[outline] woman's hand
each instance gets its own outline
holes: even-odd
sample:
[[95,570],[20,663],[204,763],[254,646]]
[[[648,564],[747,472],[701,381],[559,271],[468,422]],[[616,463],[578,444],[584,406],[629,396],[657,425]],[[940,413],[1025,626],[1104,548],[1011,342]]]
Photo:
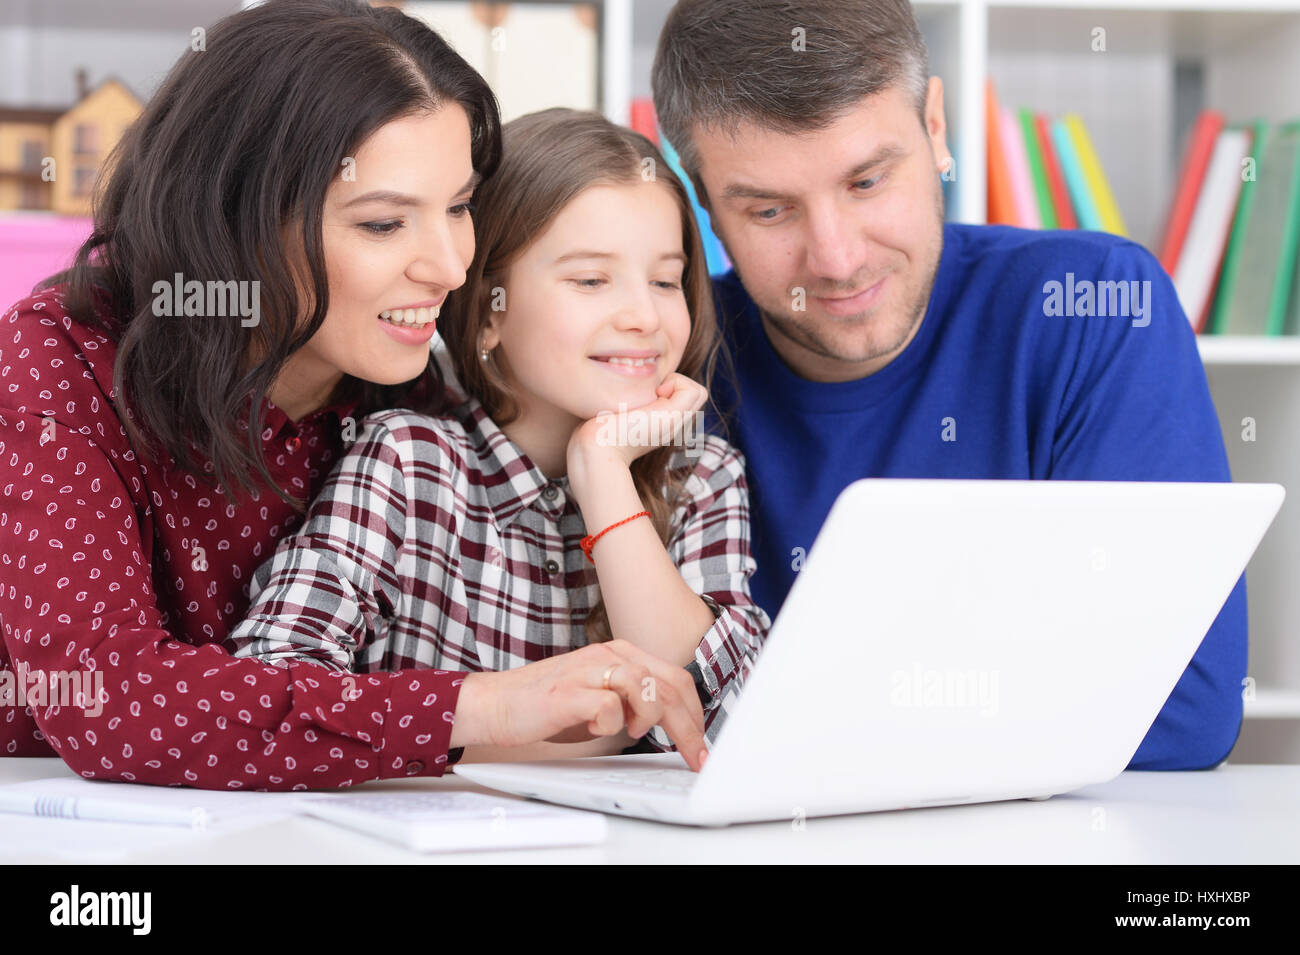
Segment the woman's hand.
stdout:
[[466,747],[457,765],[476,762],[504,762],[550,760],[619,755],[625,749],[636,743],[624,729],[614,736],[598,737],[582,742],[561,743],[546,741],[519,746],[506,747],[483,744]]
[[568,473],[572,487],[592,470],[614,463],[627,467],[652,448],[679,444],[686,438],[692,416],[703,407],[708,395],[704,386],[674,371],[657,387],[655,400],[639,408],[601,414],[585,422],[574,430],[567,447]]
[[[693,682],[685,669],[660,659],[621,639],[580,648],[512,670],[468,674],[461,688],[452,735],[452,747],[477,745],[516,746],[539,742],[568,743],[618,735],[625,727],[631,739],[638,739],[656,725],[662,726],[692,769],[699,771],[707,754],[703,712]],[[608,673],[609,689],[603,688]]]

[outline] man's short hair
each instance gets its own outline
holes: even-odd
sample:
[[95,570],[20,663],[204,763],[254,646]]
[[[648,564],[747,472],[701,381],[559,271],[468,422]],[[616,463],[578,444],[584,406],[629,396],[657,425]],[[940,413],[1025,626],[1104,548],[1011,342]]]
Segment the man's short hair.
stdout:
[[662,133],[676,150],[702,202],[707,202],[698,174],[699,158],[692,134],[698,127],[732,133],[743,121],[785,133],[824,129],[859,100],[899,84],[912,98],[919,116],[923,118],[928,84],[927,51],[908,0],[678,0],[661,31],[652,71],[653,97]]

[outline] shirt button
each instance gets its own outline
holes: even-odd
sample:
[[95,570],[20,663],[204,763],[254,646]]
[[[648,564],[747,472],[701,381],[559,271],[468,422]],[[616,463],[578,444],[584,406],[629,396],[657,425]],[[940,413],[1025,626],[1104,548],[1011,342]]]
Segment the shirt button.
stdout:
[[555,560],[551,559],[545,563],[545,568],[548,573],[553,575],[559,572],[560,568],[559,564]]
[[296,436],[291,436],[285,440],[285,448],[290,453],[295,453],[301,448],[301,439]]
[[548,501],[554,501],[558,495],[558,489],[552,484],[548,484],[542,492],[542,496]]
[[414,776],[419,774],[424,771],[425,766],[423,762],[419,760],[410,760],[405,767],[405,774],[408,776]]

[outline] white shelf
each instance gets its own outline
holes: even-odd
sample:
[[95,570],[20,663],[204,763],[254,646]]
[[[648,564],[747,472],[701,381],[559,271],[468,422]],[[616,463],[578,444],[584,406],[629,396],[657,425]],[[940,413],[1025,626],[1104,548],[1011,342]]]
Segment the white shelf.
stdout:
[[625,125],[630,121],[630,104],[633,97],[633,38],[634,24],[632,0],[604,0],[600,24],[602,53],[602,74],[601,95],[604,115],[612,122]]
[[[1100,9],[1073,5],[1007,4],[988,7],[992,55],[1018,53],[1038,56],[1052,54],[1077,57],[1078,66],[1094,61],[1111,67],[1106,58],[1143,55],[1199,60],[1230,56],[1253,45],[1263,34],[1284,29],[1300,15],[1300,5],[1225,8],[1222,4],[1200,8],[1173,8],[1144,5]],[[1099,53],[1091,50],[1091,35],[1094,28],[1106,29],[1107,51]]]
[[1094,0],[1090,2],[1078,2],[1074,0],[978,0],[991,10],[1001,9],[1093,10],[1151,11],[1178,13],[1213,12],[1240,13],[1269,12],[1300,12],[1300,4],[1292,0],[1207,0]]
[[1227,366],[1241,365],[1300,366],[1300,337],[1266,337],[1199,335],[1196,340],[1204,365]]
[[1275,689],[1277,690],[1257,690],[1255,699],[1245,702],[1243,706],[1245,719],[1300,719],[1300,691]]

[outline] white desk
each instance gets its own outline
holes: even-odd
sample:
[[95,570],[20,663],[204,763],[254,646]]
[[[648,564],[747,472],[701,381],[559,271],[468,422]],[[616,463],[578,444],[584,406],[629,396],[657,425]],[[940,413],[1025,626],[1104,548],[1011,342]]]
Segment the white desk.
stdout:
[[[307,817],[228,835],[199,849],[140,852],[123,861],[167,864],[288,863],[635,863],[725,862],[740,863],[1119,863],[1158,864],[1300,863],[1300,765],[1227,765],[1213,771],[1177,773],[1126,772],[1114,781],[1041,802],[1020,801],[809,819],[801,832],[788,822],[741,825],[722,829],[695,829],[610,816],[610,837],[604,846],[572,849],[421,855]],[[0,783],[72,774],[58,759],[0,759]],[[452,775],[437,779],[396,780],[367,784],[366,789],[422,787],[491,792]],[[24,816],[0,814],[0,841],[24,824]],[[68,862],[68,858],[40,855],[13,861]]]

